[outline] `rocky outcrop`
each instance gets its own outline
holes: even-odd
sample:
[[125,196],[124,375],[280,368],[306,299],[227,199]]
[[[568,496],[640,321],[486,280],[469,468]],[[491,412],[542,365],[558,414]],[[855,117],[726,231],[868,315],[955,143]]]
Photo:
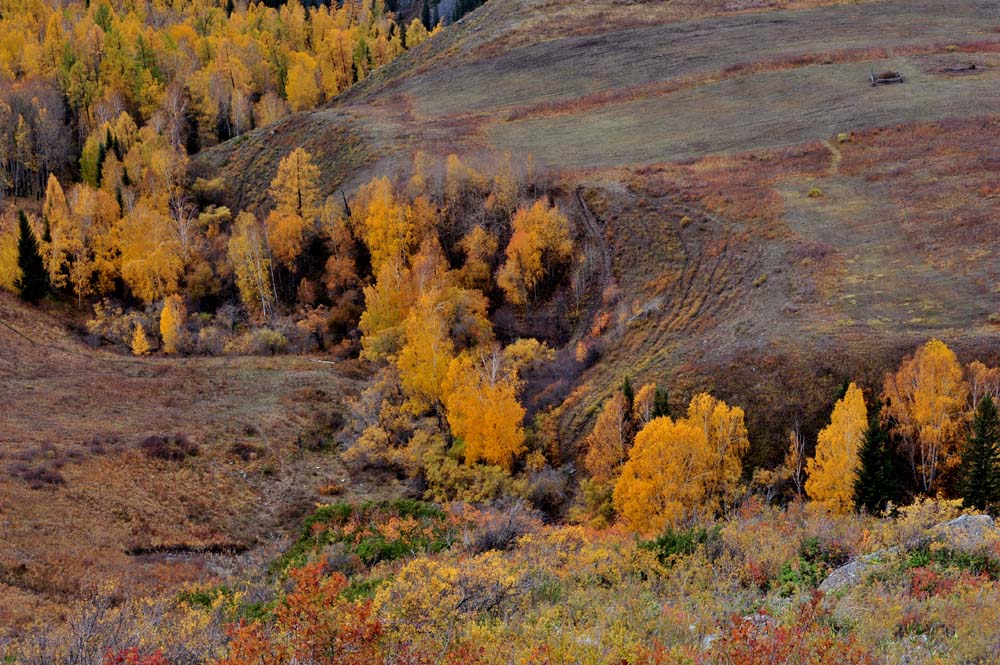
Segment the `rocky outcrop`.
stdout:
[[[939,542],[949,549],[970,552],[975,550],[987,543],[988,536],[997,532],[994,521],[989,515],[964,515],[931,528],[927,542],[913,544],[918,547],[929,542]],[[854,586],[860,583],[868,573],[879,568],[901,551],[899,547],[893,547],[859,557],[836,569],[818,586],[819,590],[825,593],[830,593],[846,587]]]

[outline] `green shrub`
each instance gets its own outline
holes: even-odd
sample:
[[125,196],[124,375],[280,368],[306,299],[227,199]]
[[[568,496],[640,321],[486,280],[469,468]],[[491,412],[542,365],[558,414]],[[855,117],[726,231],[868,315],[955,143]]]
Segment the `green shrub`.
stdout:
[[722,526],[716,525],[710,528],[702,527],[696,527],[686,530],[675,530],[670,528],[662,535],[653,540],[639,543],[640,548],[654,552],[660,562],[666,565],[675,557],[684,556],[694,553],[700,546],[718,542]]

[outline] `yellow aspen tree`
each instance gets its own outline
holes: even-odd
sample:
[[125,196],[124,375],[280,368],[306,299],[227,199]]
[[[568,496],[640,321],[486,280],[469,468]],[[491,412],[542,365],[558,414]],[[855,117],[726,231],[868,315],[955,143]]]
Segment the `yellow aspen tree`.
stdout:
[[525,413],[517,398],[519,379],[508,367],[504,367],[503,354],[495,347],[491,350],[479,349],[463,352],[450,363],[446,383],[444,404],[452,434],[464,444],[465,463],[469,465],[482,461],[511,471],[514,460],[526,450],[524,432],[522,423]]
[[133,354],[137,356],[145,356],[150,352],[151,348],[144,327],[138,324],[135,327],[130,346]]
[[21,270],[18,264],[18,235],[11,230],[0,232],[0,288],[16,293],[16,285],[21,276]]
[[675,421],[668,417],[661,417],[652,420],[638,433],[614,489],[613,500],[615,508],[629,528],[643,534],[659,533],[669,526],[678,526],[691,517],[703,513],[707,495],[705,476],[710,473],[715,462],[704,429],[686,419]]
[[179,247],[170,229],[169,220],[161,213],[141,199],[133,211],[122,221],[120,240],[121,262],[121,275],[126,284],[136,296],[149,303],[176,291],[183,268]]
[[466,258],[460,273],[461,283],[468,288],[473,288],[486,292],[492,287],[492,262],[498,248],[498,242],[496,237],[481,226],[477,225],[465,235],[459,243],[459,246],[465,254]]
[[180,295],[174,294],[165,299],[160,318],[160,333],[163,344],[163,352],[170,354],[175,354],[180,350],[183,343],[183,329],[186,318],[186,309]]
[[362,333],[362,354],[365,358],[375,361],[383,360],[396,353],[401,346],[404,336],[402,325],[408,314],[414,295],[407,271],[396,261],[384,262],[376,276],[375,283],[364,288],[365,310],[360,317],[359,328]]
[[852,382],[843,398],[836,403],[832,412],[830,424],[819,433],[815,456],[807,460],[806,467],[807,477],[805,489],[810,498],[829,511],[839,514],[847,514],[853,509],[854,487],[857,476],[858,453],[867,424],[868,415],[862,391]]
[[436,406],[442,402],[449,366],[453,357],[454,346],[450,338],[447,324],[442,314],[444,309],[443,304],[436,301],[431,292],[423,295],[407,317],[403,325],[405,341],[395,363],[399,371],[402,387],[407,397],[406,407],[413,413],[419,415]]
[[73,224],[68,203],[64,191],[55,175],[50,174],[48,179],[42,213],[44,222],[48,225],[51,241],[41,248],[49,275],[50,284],[56,289],[66,287],[68,277],[70,240],[73,233]]
[[640,427],[644,426],[652,419],[656,404],[657,387],[655,383],[648,383],[641,386],[635,395],[633,407],[633,417]]
[[967,411],[974,412],[975,408],[984,397],[991,397],[995,402],[1000,401],[1000,368],[991,368],[977,360],[966,365],[966,374],[969,387],[969,397]]
[[303,53],[296,53],[292,59],[293,63],[289,69],[286,87],[286,95],[290,106],[293,112],[298,112],[314,108],[320,100],[321,91],[318,66],[315,59],[307,54]]
[[287,267],[292,268],[304,249],[307,238],[307,224],[301,216],[293,213],[282,213],[278,211],[272,211],[265,220],[267,231],[267,239],[275,258]]
[[426,28],[419,18],[415,18],[407,25],[406,34],[406,44],[407,48],[413,48],[420,45],[428,38],[429,34]]
[[242,301],[247,310],[257,318],[266,318],[272,310],[275,299],[271,277],[271,263],[265,244],[263,232],[256,217],[251,212],[241,211],[233,225],[233,230],[228,243],[228,260],[235,274],[237,287]]
[[397,201],[387,177],[382,177],[371,182],[358,193],[355,214],[360,216],[360,234],[369,250],[371,257],[373,272],[378,273],[382,266],[389,262],[405,262],[409,257],[415,241],[412,217],[408,214],[407,207]]
[[594,428],[585,440],[587,451],[584,462],[586,468],[594,480],[604,483],[615,480],[623,463],[627,457],[630,444],[628,426],[628,405],[625,396],[617,390],[612,397],[607,400],[595,423]]
[[538,297],[538,288],[555,267],[568,261],[572,257],[573,247],[569,234],[569,222],[565,215],[555,207],[549,206],[544,200],[539,200],[530,208],[521,208],[513,219],[513,233],[506,249],[506,259],[497,276],[497,282],[510,302],[517,305],[524,305]]
[[914,478],[923,492],[930,493],[936,488],[941,474],[956,469],[959,463],[965,407],[969,390],[956,355],[942,341],[934,339],[928,342],[917,350],[913,357],[905,358],[898,371],[887,375],[884,385],[883,397],[888,401],[887,413],[896,419],[903,450],[910,463]]
[[749,448],[748,436],[744,421],[744,411],[738,407],[729,407],[725,402],[714,397],[707,393],[700,393],[691,400],[688,408],[687,419],[705,432],[706,440],[712,451],[713,466],[709,471],[705,480],[709,496],[715,501],[728,501],[734,499],[737,492],[742,471],[742,458]]

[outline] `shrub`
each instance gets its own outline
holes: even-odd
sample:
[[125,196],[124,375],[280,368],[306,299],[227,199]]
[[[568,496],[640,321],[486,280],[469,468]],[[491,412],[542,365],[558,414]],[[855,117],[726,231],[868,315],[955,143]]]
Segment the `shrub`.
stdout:
[[401,499],[387,502],[368,502],[360,504],[336,503],[321,507],[306,519],[299,537],[289,550],[275,562],[272,569],[282,572],[303,564],[315,553],[331,545],[343,544],[345,554],[357,556],[367,566],[382,561],[390,561],[419,552],[432,553],[447,548],[456,537],[445,513],[438,506],[418,501]]
[[148,458],[170,461],[182,461],[188,457],[198,456],[200,451],[199,447],[196,443],[189,441],[185,435],[181,434],[174,435],[153,435],[146,438],[139,446],[142,451]]
[[807,195],[810,198],[821,198],[825,196],[823,190],[818,187],[813,187],[808,190]]
[[669,527],[664,534],[652,540],[639,543],[639,548],[654,552],[661,563],[667,564],[675,557],[688,555],[694,553],[699,546],[720,543],[721,526],[715,525],[710,528],[702,527],[696,527],[686,530],[675,530]]
[[284,352],[289,344],[288,338],[276,331],[269,328],[258,328],[242,334],[225,343],[224,348],[224,353],[232,355],[274,355]]
[[491,465],[467,465],[447,456],[434,455],[427,460],[425,466],[425,474],[428,487],[424,495],[425,499],[438,502],[463,501],[474,503],[487,502],[509,492],[511,487],[511,478],[502,468]]
[[266,450],[261,446],[244,442],[239,442],[232,445],[229,450],[229,454],[240,459],[245,462],[256,460],[261,458],[266,454]]

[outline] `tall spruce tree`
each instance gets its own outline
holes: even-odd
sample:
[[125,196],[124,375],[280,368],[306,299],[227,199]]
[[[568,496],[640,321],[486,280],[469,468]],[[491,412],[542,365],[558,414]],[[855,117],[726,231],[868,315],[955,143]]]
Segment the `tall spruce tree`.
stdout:
[[28,301],[36,302],[46,295],[48,288],[48,276],[40,253],[37,239],[23,210],[19,213],[18,265],[22,273],[15,284],[21,298]]
[[421,13],[421,20],[427,30],[431,30],[432,26],[431,21],[432,21],[429,0],[423,0],[423,3]]
[[871,514],[879,514],[885,510],[889,502],[897,500],[899,495],[898,466],[897,453],[892,436],[892,423],[883,423],[881,415],[883,405],[879,404],[871,410],[867,427],[863,435],[858,457],[859,468],[854,486],[854,502],[856,510],[865,510]]
[[980,401],[976,409],[969,436],[962,454],[961,481],[960,490],[964,506],[981,510],[989,509],[1000,500],[1000,419],[995,401],[987,394]]
[[629,376],[625,376],[622,385],[620,389],[627,402],[628,411],[631,412],[634,407],[635,393]]
[[666,388],[657,387],[654,396],[652,414],[652,418],[665,417],[669,417],[671,414],[669,403],[669,394]]

